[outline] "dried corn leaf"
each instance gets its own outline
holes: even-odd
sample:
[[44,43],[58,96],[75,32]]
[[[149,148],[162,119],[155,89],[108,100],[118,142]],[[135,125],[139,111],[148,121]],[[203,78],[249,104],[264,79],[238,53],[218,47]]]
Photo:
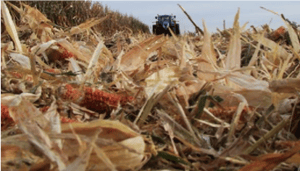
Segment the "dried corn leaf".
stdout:
[[[76,133],[82,133],[86,132],[87,133],[91,131],[92,132],[93,130],[101,128],[102,131],[101,132],[99,135],[99,137],[104,137],[107,139],[112,139],[116,141],[120,141],[130,137],[134,137],[139,135],[139,134],[135,132],[125,125],[119,122],[119,121],[99,120],[95,120],[97,121],[94,121],[86,123],[73,123],[71,124]],[[62,132],[72,132],[69,126],[69,124],[62,124]],[[111,132],[116,132],[113,134],[111,134]]]
[[[268,88],[269,85],[267,81],[259,80],[249,75],[244,74],[237,72],[233,72],[226,75],[226,78],[236,84],[242,88],[240,89],[255,90],[259,90],[269,92],[271,91]],[[236,90],[238,90],[237,88]]]
[[47,50],[52,44],[56,42],[56,40],[51,40],[47,42],[39,45],[35,46],[32,48],[31,49],[32,54],[39,55]]
[[[115,166],[117,170],[132,170],[140,168],[149,158],[148,157],[144,152],[145,150],[145,144],[143,138],[140,136],[136,136],[138,137],[129,138],[120,142],[119,143],[119,144],[102,147],[102,149],[110,160]],[[96,156],[93,156],[93,158],[90,162],[90,165],[95,167],[94,171],[95,170],[108,170],[108,168],[105,163],[99,160],[96,160]]]
[[164,122],[169,124],[174,133],[174,135],[179,137],[187,141],[192,144],[197,146],[201,146],[201,143],[194,135],[179,124],[164,111],[162,110],[157,110],[157,112],[159,116]]
[[[51,133],[61,134],[61,125],[60,116],[58,112],[57,111],[57,106],[56,101],[53,96],[53,100],[54,99],[51,105],[44,115],[45,118],[49,121],[50,125],[50,129]],[[57,145],[61,150],[62,148],[62,141],[59,139],[55,140],[53,140]]]
[[[258,56],[259,50],[260,52],[261,43],[259,42],[256,47],[255,51],[252,57],[251,58],[250,62],[249,62],[248,66],[252,66],[257,62]],[[259,39],[263,39],[262,38],[264,34],[261,34],[259,38]]]
[[51,22],[47,17],[38,10],[36,8],[30,7],[30,6],[23,3],[21,4],[25,7],[24,12],[25,13],[21,14],[27,21],[28,19],[28,23],[30,27],[30,28],[34,29],[39,28],[44,28],[48,27],[52,28],[53,27],[49,24],[46,24],[50,22]]
[[165,131],[167,131],[171,140],[171,141],[173,148],[175,154],[178,155],[178,150],[176,148],[174,141],[174,133],[171,127],[168,123],[163,123],[163,128],[164,126]]
[[84,82],[86,81],[90,81],[89,78],[91,78],[93,69],[94,69],[98,62],[98,60],[100,57],[101,52],[104,45],[102,41],[100,41],[97,46],[90,61],[86,72],[84,76]]
[[290,150],[282,154],[266,154],[258,157],[257,160],[243,167],[240,171],[261,171],[270,170],[274,168],[279,164],[290,158],[296,154],[300,149],[300,145],[299,145],[297,146],[296,146]]
[[70,31],[69,36],[76,34],[79,34],[85,31],[98,24],[99,24],[108,18],[108,16],[104,16],[106,17],[103,17],[99,19],[92,18],[81,24],[77,26],[72,27]]
[[92,150],[93,150],[93,146],[90,146],[79,156],[69,165],[63,170],[66,171],[70,170],[74,171],[78,171],[87,170],[88,165]]
[[86,56],[82,55],[82,53],[78,50],[74,48],[72,44],[65,39],[61,39],[61,40],[56,41],[63,47],[67,50],[72,53],[79,59],[84,62],[89,63],[91,57],[90,56]]
[[[163,42],[159,44],[155,44],[153,43],[163,38],[163,34],[159,36],[151,37],[140,43],[133,48],[124,55],[121,60],[120,65],[120,69],[124,71],[133,71],[139,68],[144,65],[144,63],[149,54],[154,50],[160,47],[165,43]],[[150,50],[146,48],[148,48],[153,48]]]
[[27,69],[31,69],[31,66],[29,57],[26,56],[18,53],[10,53],[9,55],[11,56],[13,60],[17,61],[21,66]]
[[76,77],[78,81],[79,82],[83,82],[84,77],[82,73],[82,70],[75,59],[74,58],[70,58],[69,60],[70,62],[71,70],[75,73],[80,73],[76,75]]
[[215,71],[217,69],[216,62],[216,55],[215,53],[213,44],[211,35],[206,26],[206,24],[204,20],[203,19],[204,36],[202,51],[202,52],[201,56],[209,63],[211,67],[207,70],[210,71]]
[[169,90],[171,86],[171,84],[167,85],[161,92],[156,92],[156,90],[159,86],[161,83],[160,81],[152,90],[150,94],[140,111],[134,122],[134,124],[140,125],[146,121],[147,117],[151,112],[152,109],[157,102],[162,98],[164,94],[166,94]]
[[[83,170],[87,170],[87,169],[91,155],[93,149],[93,145],[90,145],[86,147],[85,143],[79,143],[80,145],[80,149],[84,150],[84,152],[79,155],[81,156],[79,156],[69,165],[68,166],[65,170],[65,171],[70,170],[79,171]],[[100,131],[99,129],[95,131],[93,136],[91,138],[91,144],[96,143],[94,142],[98,139],[97,138]],[[79,139],[77,140],[81,142],[81,140]]]
[[204,20],[203,19],[204,35],[204,39],[201,56],[198,60],[197,58],[198,64],[198,70],[200,71],[197,75],[200,80],[203,80],[210,81],[216,78],[215,77],[215,76],[208,73],[206,72],[212,72],[217,70],[216,61],[216,55],[214,51],[212,40],[211,36],[207,28]]
[[149,98],[151,93],[152,94],[154,87],[156,87],[155,89],[155,93],[159,93],[167,87],[170,83],[174,83],[178,82],[179,77],[180,73],[179,71],[180,71],[178,67],[168,67],[170,68],[165,68],[154,73],[145,79],[146,84],[145,89],[145,90]]
[[16,46],[16,50],[20,53],[22,53],[23,52],[20,40],[19,39],[15,24],[13,22],[11,16],[5,3],[3,2],[5,1],[1,1],[1,8],[2,14],[6,28],[6,29],[8,32],[10,36],[14,42]]
[[[97,143],[94,144],[98,147],[94,148],[99,148],[100,147],[107,157],[106,162],[103,161],[103,156],[99,158],[99,151],[91,154],[92,156],[90,159],[89,164],[93,170],[106,170],[113,167],[107,165],[108,158],[114,166],[119,170],[124,170],[133,169],[140,166],[144,164],[145,157],[145,148],[146,146],[143,139],[140,135],[118,121],[101,120],[97,120],[89,123],[73,123],[71,124],[75,132],[79,135],[92,136],[96,131],[100,129],[101,131],[98,137],[99,138],[110,140],[114,140],[110,143],[105,145]],[[62,132],[67,133],[72,132],[70,128],[69,124],[62,124]],[[72,151],[75,153],[79,154],[78,152]],[[73,142],[72,144],[76,146]]]
[[[249,30],[245,30],[246,24],[239,26],[239,10],[236,14],[233,27],[214,34],[210,34],[203,19],[204,37],[185,33],[178,36],[156,36],[142,33],[133,34],[134,30],[118,31],[112,36],[108,36],[123,27],[122,22],[114,23],[114,14],[97,13],[101,18],[93,18],[66,31],[52,27],[52,23],[37,9],[24,5],[20,8],[7,1],[3,4],[8,4],[21,15],[21,21],[15,26],[22,42],[21,47],[24,52],[30,52],[30,59],[18,51],[17,44],[12,42],[11,34],[2,35],[2,73],[2,106],[6,105],[1,116],[2,134],[2,170],[151,170],[155,169],[208,170],[224,169],[223,165],[233,170],[249,162],[236,155],[255,153],[259,156],[266,151],[272,154],[268,157],[262,157],[256,162],[259,170],[263,167],[275,167],[277,161],[284,159],[286,149],[278,148],[273,142],[279,139],[290,143],[297,128],[299,105],[297,96],[299,92],[299,60],[299,43],[296,39],[299,31],[289,26],[289,37],[283,28],[280,33],[273,34],[267,24],[262,29],[253,27],[254,34]],[[275,170],[287,170],[294,167],[299,157],[298,152],[281,164]],[[59,14],[83,6],[91,2],[79,2],[65,3]],[[64,20],[69,17],[63,15],[56,22],[68,28],[71,21]],[[105,30],[99,25],[105,18],[112,27]],[[80,89],[78,84],[87,81],[93,84]],[[100,120],[104,117],[115,120],[121,120],[125,125],[117,121]],[[204,89],[207,94],[196,104]],[[153,139],[138,132],[140,126],[144,134],[151,135]],[[10,127],[9,122],[13,122],[14,118],[16,127]],[[203,110],[201,120],[195,118]],[[77,16],[72,16],[74,20],[83,21]],[[2,10],[2,16],[10,14]],[[94,7],[87,9],[96,13]],[[3,17],[4,26],[9,27],[6,22]],[[151,154],[155,155],[147,164]],[[5,33],[11,28],[5,28]],[[13,16],[18,20],[19,15]],[[55,96],[61,97],[56,101]],[[136,120],[132,124],[129,120]],[[282,153],[273,155],[277,151]]]
[[93,142],[93,147],[98,158],[102,160],[100,161],[104,161],[103,162],[107,167],[108,168],[111,170],[116,170],[115,166],[105,153],[105,152],[94,143]]
[[18,95],[11,94],[1,95],[1,103],[7,106],[15,106],[19,105],[19,103],[23,100],[21,99],[25,99],[31,102],[33,102],[37,101],[40,97],[42,93],[42,88],[40,87],[39,86],[35,92],[35,94],[31,93],[22,93]]
[[234,138],[233,137],[238,125],[238,123],[240,119],[242,112],[245,106],[247,106],[247,101],[242,97],[241,97],[242,99],[236,111],[236,112],[233,117],[232,122],[230,126],[229,132],[228,135],[228,142],[233,142]]
[[16,165],[18,168],[18,170],[28,170],[28,163],[29,165],[33,164],[38,163],[40,159],[40,157],[34,155],[30,152],[28,148],[23,148],[17,145],[9,145],[1,143],[1,170],[11,170],[11,165]]
[[283,17],[282,15],[281,17],[283,20],[288,29],[288,31],[290,38],[291,42],[296,53],[299,53],[300,49],[299,38],[297,34],[293,28]]
[[258,41],[261,44],[265,46],[266,46],[271,49],[271,51],[274,55],[274,57],[268,59],[272,62],[276,64],[278,60],[278,59],[282,58],[280,59],[286,60],[287,58],[290,54],[281,46],[275,42],[269,39],[264,37],[265,36],[257,35],[253,35],[254,40]]
[[44,117],[39,110],[35,108],[33,104],[27,101],[22,99],[20,103],[16,106],[10,107],[9,110],[11,116],[17,124],[19,128],[20,129],[27,135],[29,136],[29,141],[31,142],[41,150],[51,161],[56,162],[60,170],[66,169],[67,161],[65,157],[60,151],[57,147],[56,149],[51,142],[50,138],[47,134],[41,127],[44,128],[47,124]]
[[238,9],[238,11],[236,15],[235,16],[233,27],[233,34],[230,39],[230,43],[229,45],[227,57],[225,61],[226,67],[225,67],[227,70],[238,69],[240,68],[241,62],[241,47],[240,32],[239,19],[240,9]]
[[[239,102],[235,100],[236,98],[232,96],[228,96],[228,93],[232,95],[234,95],[230,93],[233,92],[243,95],[246,98],[249,105],[252,106],[268,107],[271,103],[271,92],[269,89],[269,84],[267,81],[259,80],[249,75],[244,74],[237,72],[231,72],[225,76],[226,80],[228,80],[230,84],[226,87],[216,84],[213,86],[217,89],[215,93],[222,96],[222,98],[226,98],[228,100],[224,100],[225,103],[230,101],[233,105],[238,105]],[[229,90],[229,86],[231,87]]]
[[[4,54],[5,53],[1,52],[1,67],[2,69],[6,69],[7,68],[6,61],[4,55]],[[1,49],[1,51],[2,51],[2,50]]]

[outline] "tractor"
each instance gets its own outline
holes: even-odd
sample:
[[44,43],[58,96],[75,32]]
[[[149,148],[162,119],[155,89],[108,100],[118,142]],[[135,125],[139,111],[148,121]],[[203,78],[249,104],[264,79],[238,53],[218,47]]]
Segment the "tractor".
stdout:
[[176,19],[175,21],[176,16],[170,15],[158,15],[154,18],[157,19],[157,20],[153,26],[153,34],[159,35],[162,34],[167,35],[167,34],[171,36],[169,29],[170,28],[174,34],[178,35],[180,34],[179,23],[178,25]]

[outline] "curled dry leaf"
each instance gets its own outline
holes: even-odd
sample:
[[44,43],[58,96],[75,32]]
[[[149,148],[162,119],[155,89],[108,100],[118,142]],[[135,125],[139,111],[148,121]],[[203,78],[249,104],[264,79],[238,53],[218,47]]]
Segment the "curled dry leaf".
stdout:
[[27,69],[31,69],[31,66],[29,57],[27,57],[27,56],[16,53],[10,53],[11,58],[16,61],[23,67]]
[[103,17],[99,19],[92,18],[81,24],[77,26],[72,27],[70,31],[70,36],[75,34],[79,34],[85,31],[98,24],[99,24],[108,18],[108,16],[104,16],[106,17]]
[[201,57],[198,60],[197,58],[198,64],[198,69],[199,71],[197,75],[200,80],[205,80],[210,81],[215,79],[215,76],[208,73],[206,72],[213,72],[217,70],[216,59],[217,61],[216,56],[213,46],[211,35],[208,30],[206,26],[205,22],[203,19],[204,35],[204,44],[203,44]]
[[48,27],[52,28],[53,27],[49,24],[47,23],[51,22],[45,15],[35,8],[32,7],[23,3],[22,4],[25,8],[24,7],[24,12],[20,15],[23,15],[24,19],[28,20],[28,22],[29,26],[33,29],[39,28],[40,27],[45,28],[45,26]]
[[240,9],[238,9],[238,11],[236,14],[233,26],[233,34],[231,37],[229,47],[229,51],[227,55],[226,62],[225,60],[226,68],[227,70],[238,69],[240,68],[241,62],[241,47],[240,32],[239,19]]
[[[99,147],[105,154],[104,159],[106,156],[116,168],[118,170],[125,170],[138,168],[143,165],[146,160],[148,160],[149,154],[145,151],[146,145],[142,136],[125,125],[117,121],[102,120],[99,120],[88,123],[72,123],[71,125],[67,124],[62,124],[62,133],[71,133],[73,129],[76,134],[80,135],[84,135],[89,137],[93,135],[97,130],[101,130],[98,137],[99,141],[97,140],[95,141],[96,151],[92,152],[91,155],[88,168],[90,168],[93,170],[108,170],[109,167],[107,166],[102,157],[97,157],[99,154]],[[80,155],[79,151],[74,149],[78,149],[79,144],[74,140],[65,139],[63,151],[67,154],[71,155],[72,157]],[[101,139],[112,140],[107,144],[101,143]]]
[[4,21],[6,28],[6,29],[13,40],[19,53],[22,53],[23,51],[21,45],[21,43],[17,34],[16,27],[12,20],[11,16],[5,3],[3,2],[5,1],[1,1],[1,9],[3,10],[1,10]]
[[37,108],[34,107],[33,104],[28,101],[22,99],[20,103],[16,106],[10,107],[9,109],[9,113],[16,123],[21,131],[28,136],[29,136],[29,141],[31,142],[48,157],[51,161],[56,163],[58,166],[59,170],[61,170],[65,169],[67,164],[67,160],[64,154],[62,154],[60,150],[53,144],[52,144],[50,139],[48,135],[45,131],[46,127],[50,125],[47,124],[49,123]]
[[[121,60],[120,65],[120,69],[124,71],[134,71],[142,67],[148,57],[149,54],[154,50],[155,50],[160,47],[161,47],[163,42],[160,43],[158,47],[157,43],[156,45],[155,42],[163,38],[163,36],[161,35],[159,36],[151,37],[146,40],[145,40],[137,45],[124,55]],[[154,48],[151,52],[151,50],[146,49],[149,48]]]
[[[267,154],[257,157],[256,161],[253,162],[243,167],[240,171],[260,171],[271,170],[276,167],[276,166],[282,162],[283,162],[290,158],[296,154],[300,151],[300,145],[298,145],[288,151],[281,154]],[[298,157],[294,157],[294,160],[296,158]],[[293,159],[290,159],[291,162]]]
[[[278,57],[283,59],[286,60],[289,55],[289,54],[283,47],[279,45],[275,42],[269,39],[259,35],[253,35],[253,38],[261,44],[262,44],[270,48],[272,53],[275,55],[273,56],[277,55]],[[279,59],[277,58],[267,58],[275,64],[277,64],[279,63]]]
[[176,84],[178,81],[180,74],[179,70],[180,71],[178,67],[168,67],[170,68],[165,68],[154,73],[145,79],[145,81],[147,85],[145,86],[145,90],[148,96],[150,96],[151,95],[154,88],[156,89],[154,91],[157,93],[161,92],[162,90],[170,84]]
[[295,31],[292,26],[292,25],[287,22],[283,17],[283,14],[281,17],[286,25],[288,29],[289,36],[291,40],[292,46],[293,44],[293,48],[295,51],[295,53],[299,53],[300,49],[299,38],[299,34],[298,36],[296,31],[295,33]]

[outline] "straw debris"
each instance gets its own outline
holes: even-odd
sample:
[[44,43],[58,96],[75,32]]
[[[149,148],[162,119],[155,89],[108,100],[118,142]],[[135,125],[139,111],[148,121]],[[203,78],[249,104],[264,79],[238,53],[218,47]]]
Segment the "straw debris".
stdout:
[[[141,32],[135,31],[136,27],[117,25],[117,14],[111,13],[100,16],[91,15],[83,20],[70,10],[91,3],[81,1],[60,3],[64,8],[60,19],[47,9],[47,4],[53,7],[55,2],[43,2],[38,5],[39,10],[29,3],[13,3],[2,0],[1,72],[1,169],[7,170],[169,170],[296,170],[300,165],[300,113],[299,30],[287,19],[273,12],[283,20],[282,26],[274,30],[267,26],[247,28],[239,25],[239,9],[236,14],[233,27],[214,33],[210,33],[203,19],[203,31],[194,23],[199,35],[185,34],[178,36],[151,35],[147,31]],[[91,6],[91,11],[102,10],[99,5]],[[187,10],[178,4],[192,22]],[[69,20],[71,13],[75,23]]]

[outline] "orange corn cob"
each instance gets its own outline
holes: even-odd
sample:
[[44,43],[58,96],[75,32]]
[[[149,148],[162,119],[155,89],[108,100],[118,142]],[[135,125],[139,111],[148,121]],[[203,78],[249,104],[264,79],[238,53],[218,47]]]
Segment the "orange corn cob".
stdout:
[[60,95],[63,99],[69,100],[87,108],[94,111],[101,112],[107,111],[110,107],[112,108],[116,108],[120,102],[121,105],[127,104],[126,103],[133,100],[133,97],[130,96],[128,97],[123,96],[106,92],[88,87],[84,87],[82,92],[78,89],[71,86],[70,84],[66,84],[65,86],[61,87],[60,92],[59,91]]
[[14,121],[13,120],[10,116],[9,114],[8,107],[1,104],[1,130],[5,130],[6,129],[10,126],[14,125]]
[[70,52],[65,49],[64,50],[61,56],[63,58],[70,58],[74,57],[74,54]]
[[62,116],[60,117],[61,123],[66,123],[79,122],[76,120],[65,117]]
[[61,55],[59,56],[63,59],[65,59],[74,57],[74,54],[71,52],[70,52],[65,48],[59,44],[58,45],[63,51]]
[[57,74],[61,73],[61,71],[57,69],[46,69],[44,70],[50,73]]
[[23,76],[24,75],[17,72],[9,72],[10,75],[18,79],[22,78]]
[[[14,72],[9,72],[9,75],[17,79],[19,79],[23,78],[24,75],[22,73]],[[25,73],[25,77],[24,77],[26,81],[33,81],[33,77],[30,75],[26,75]]]
[[271,34],[271,38],[274,40],[278,40],[281,36],[283,36],[286,31],[286,29],[282,26],[280,27]]
[[11,118],[9,114],[8,107],[1,104],[1,120],[13,121],[13,119]]
[[44,113],[48,110],[50,106],[45,106],[41,108],[39,108],[40,111]]

